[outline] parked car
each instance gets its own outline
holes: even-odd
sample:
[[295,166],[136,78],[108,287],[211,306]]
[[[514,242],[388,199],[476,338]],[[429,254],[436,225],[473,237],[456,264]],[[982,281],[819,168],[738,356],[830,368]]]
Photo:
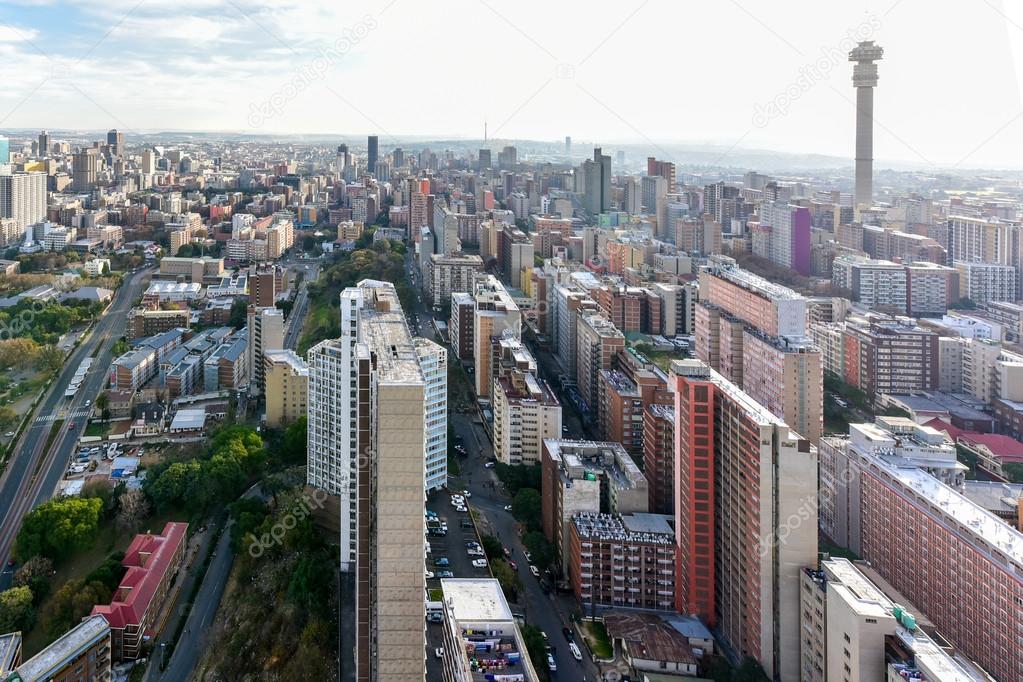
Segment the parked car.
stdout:
[[531,563],[531,556],[530,552],[524,550],[523,554],[526,560],[526,561]]
[[463,494],[466,499],[468,499],[472,497],[472,493],[468,490],[467,489],[462,491],[462,496]]
[[530,568],[530,571],[534,577],[538,578],[540,577],[540,573],[538,568],[534,565],[530,565],[529,570]]
[[445,570],[443,571],[437,571],[435,577],[438,578],[453,578],[454,576],[452,571]]
[[565,638],[568,642],[574,642],[574,634],[572,630],[568,627],[562,627],[562,631]]
[[438,659],[442,659],[444,654],[444,650],[443,647],[439,647],[435,649],[435,657]]
[[427,615],[428,622],[433,623],[439,623],[443,622],[443,613],[434,612]]
[[516,571],[518,567],[516,562],[512,560],[508,559],[508,563],[511,568]]
[[569,643],[569,648],[571,652],[573,657],[578,661],[582,661],[582,655],[580,650],[577,644],[574,641]]
[[509,504],[504,506],[504,511],[511,512],[512,510],[512,505]]
[[461,519],[460,523],[460,527],[463,528],[471,528],[473,527],[473,523],[471,519]]
[[547,663],[548,667],[551,672],[557,672],[557,666],[554,658],[552,654],[548,652],[547,657]]
[[450,566],[450,560],[446,557],[440,557],[434,560],[434,565],[440,567],[446,567]]
[[472,561],[472,565],[477,568],[486,568],[488,565],[487,559],[476,559]]
[[467,507],[463,506],[457,506],[456,505],[455,510],[460,513],[465,513],[468,511]]
[[425,571],[425,577],[428,579],[432,579],[436,576],[435,575],[432,571]]
[[489,469],[494,467],[494,462],[490,461],[489,461],[484,464],[484,467]]
[[505,557],[511,557],[511,553],[510,549],[506,546],[502,546],[502,551]]

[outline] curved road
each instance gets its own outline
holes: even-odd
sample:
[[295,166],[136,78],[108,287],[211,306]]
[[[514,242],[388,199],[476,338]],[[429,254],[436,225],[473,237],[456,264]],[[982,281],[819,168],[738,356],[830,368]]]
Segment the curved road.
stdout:
[[[33,416],[31,422],[14,450],[0,483],[0,566],[6,566],[16,534],[25,515],[34,507],[49,499],[62,476],[80,434],[84,429],[88,410],[84,402],[93,400],[105,385],[114,343],[125,334],[128,312],[142,292],[153,267],[149,267],[129,275],[118,289],[110,306],[101,316],[88,337],[70,356]],[[96,358],[78,393],[68,400],[63,393],[82,360],[92,355],[99,348]],[[54,422],[64,419],[49,452],[43,452]]]

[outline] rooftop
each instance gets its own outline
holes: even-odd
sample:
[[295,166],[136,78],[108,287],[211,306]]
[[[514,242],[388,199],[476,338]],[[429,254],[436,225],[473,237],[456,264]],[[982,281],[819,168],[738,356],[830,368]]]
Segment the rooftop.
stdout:
[[[308,366],[304,359],[292,350],[282,350],[272,349],[264,352],[264,356],[267,361],[274,364],[287,364],[296,373],[303,376],[308,376]],[[242,343],[242,348],[244,348],[244,343]]]
[[16,675],[8,680],[23,682],[46,682],[61,669],[67,660],[85,652],[105,637],[109,636],[110,628],[106,619],[98,614],[87,618],[36,655],[17,668]]
[[473,578],[462,578],[458,579],[441,579],[441,585],[445,601],[458,621],[513,621],[513,615],[496,580],[488,578],[477,579]]
[[128,569],[121,581],[109,605],[98,605],[93,607],[92,616],[102,615],[112,628],[123,628],[128,625],[141,623],[144,615],[151,605],[156,592],[168,573],[174,569],[174,556],[185,540],[188,523],[168,522],[159,536],[148,533],[136,535],[126,551],[122,564]]
[[674,545],[674,533],[668,522],[668,516],[653,514],[636,514],[618,515],[590,512],[579,512],[572,520],[582,539],[613,540],[624,542],[669,545]]
[[365,304],[360,311],[359,326],[362,342],[378,357],[376,370],[379,381],[395,383],[420,383],[424,381],[417,351],[413,343],[394,285],[388,282],[367,279],[360,282],[357,287],[365,297]]

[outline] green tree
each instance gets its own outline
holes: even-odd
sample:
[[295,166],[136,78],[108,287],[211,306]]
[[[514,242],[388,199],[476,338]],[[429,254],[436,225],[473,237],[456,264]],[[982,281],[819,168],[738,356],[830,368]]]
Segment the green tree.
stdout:
[[284,466],[302,464],[306,461],[307,453],[307,418],[303,415],[293,423],[286,427],[281,438],[278,446],[272,454],[275,463]]
[[490,561],[491,570],[494,577],[498,580],[507,599],[511,602],[517,602],[518,592],[521,585],[518,575],[504,559]]
[[531,555],[532,563],[539,568],[544,569],[550,567],[553,563],[555,558],[553,545],[548,541],[542,532],[536,531],[532,531],[526,533],[523,537],[523,543]]
[[104,392],[99,394],[95,402],[96,406],[101,412],[103,421],[108,421],[110,413],[109,406],[110,408],[110,401],[108,393]]
[[25,518],[16,538],[14,548],[16,556],[27,558],[40,555],[56,560],[66,558],[74,553],[88,548],[95,539],[103,503],[101,499],[63,498],[49,501],[32,510]]
[[48,636],[54,639],[62,635],[72,628],[91,612],[94,605],[109,603],[112,591],[98,581],[88,582],[81,579],[73,579],[64,584],[44,607],[40,615],[41,625]]
[[33,595],[31,590],[25,586],[12,588],[0,593],[0,632],[25,631],[31,630],[35,622],[36,613],[33,604]]
[[533,488],[523,488],[515,495],[512,505],[512,513],[515,519],[524,524],[528,530],[540,530],[542,523],[542,502],[540,492]]
[[[55,346],[49,345],[40,350],[37,362],[38,366],[45,371],[58,371],[64,365],[66,358],[64,352]],[[66,328],[62,334],[68,330]],[[67,325],[69,330],[70,324]]]
[[0,430],[7,430],[12,428],[20,421],[20,416],[10,405],[0,406]]
[[1023,463],[1017,462],[1010,462],[1003,465],[1003,472],[1010,482],[1015,483],[1023,483]]
[[18,587],[28,587],[32,592],[34,600],[37,606],[48,595],[50,588],[50,582],[53,572],[53,564],[51,560],[41,556],[35,556],[22,564],[14,575],[13,584]]

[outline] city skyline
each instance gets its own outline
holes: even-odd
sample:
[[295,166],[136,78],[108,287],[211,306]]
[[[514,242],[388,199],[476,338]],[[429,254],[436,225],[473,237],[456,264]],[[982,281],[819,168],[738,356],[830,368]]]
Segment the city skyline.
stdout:
[[[921,6],[918,0],[901,0],[829,7],[826,26],[814,20],[816,5],[800,2],[766,11],[733,2],[692,14],[659,2],[636,2],[600,16],[585,16],[572,7],[517,6],[514,13],[481,1],[444,20],[452,35],[485,30],[480,52],[493,51],[494,59],[481,59],[460,40],[432,40],[425,9],[396,0],[347,9],[269,3],[113,2],[100,7],[43,0],[6,1],[0,31],[1,74],[8,86],[0,95],[0,129],[81,127],[91,129],[225,131],[253,134],[377,133],[385,149],[409,134],[470,139],[482,137],[486,122],[490,138],[558,140],[565,136],[602,143],[721,145],[722,166],[734,151],[760,149],[851,158],[855,105],[846,55],[855,40],[874,40],[888,48],[876,94],[875,156],[880,168],[897,163],[936,168],[1020,167],[1010,150],[1023,140],[1018,66],[1023,59],[1023,21],[1016,8],[990,3],[967,15],[949,3],[930,3],[926,10],[937,21],[955,22],[964,49],[952,52],[915,29]],[[417,55],[426,70],[443,63],[435,78],[402,79],[402,98],[389,97],[396,74],[406,67],[406,54]],[[455,96],[473,83],[480,83],[475,97]],[[174,69],[161,68],[172,50]]]

